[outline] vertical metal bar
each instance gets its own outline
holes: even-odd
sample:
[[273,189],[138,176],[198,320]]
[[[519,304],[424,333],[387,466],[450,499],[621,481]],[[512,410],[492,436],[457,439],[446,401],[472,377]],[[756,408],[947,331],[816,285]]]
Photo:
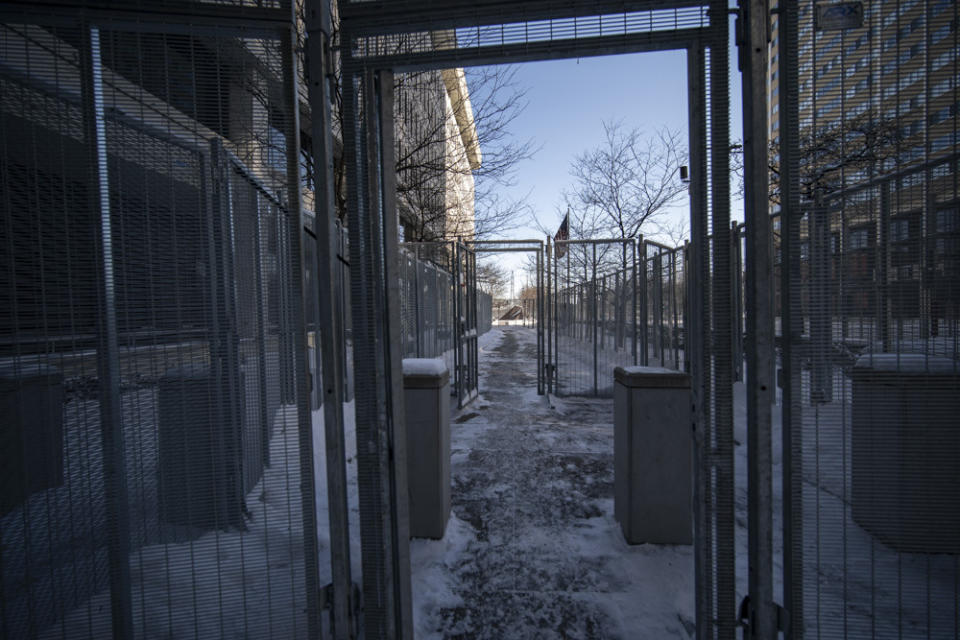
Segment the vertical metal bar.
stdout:
[[830,264],[830,215],[823,201],[822,194],[819,194],[815,205],[809,216],[808,230],[809,268],[811,283],[811,300],[818,300],[817,304],[812,304],[810,309],[811,377],[811,402],[827,403],[832,401],[833,363],[831,358],[832,344],[832,308],[830,290],[831,271]]
[[883,352],[891,353],[893,349],[890,332],[891,319],[891,307],[888,294],[890,254],[889,247],[889,222],[891,206],[891,180],[886,180],[881,184],[880,200],[879,233],[874,233],[873,239],[875,240],[877,249],[874,253],[876,263],[877,283],[874,293],[874,302]]
[[99,290],[97,367],[100,385],[100,412],[107,530],[112,631],[115,637],[133,637],[133,627],[129,559],[130,542],[127,479],[125,467],[120,387],[120,371],[113,246],[107,147],[102,78],[102,69],[99,28],[84,23],[82,27],[81,72],[85,137],[89,159],[90,205],[92,210],[99,213],[98,247],[100,260],[98,286]]
[[716,541],[716,586],[718,637],[722,640],[733,639],[737,619],[736,602],[734,474],[732,373],[731,368],[731,319],[729,306],[730,274],[730,243],[723,240],[730,223],[729,144],[729,36],[728,1],[712,0],[710,7],[710,72],[709,76],[710,120],[711,230],[714,238],[711,289],[713,301],[710,310],[712,330],[714,429],[714,471],[716,479],[715,520]]
[[545,321],[546,339],[546,353],[545,364],[547,375],[547,394],[554,394],[553,381],[553,375],[552,326],[556,321],[553,308],[551,306],[554,297],[552,273],[551,267],[553,258],[552,243],[552,238],[547,234],[545,263],[546,289],[545,311],[546,315]]
[[269,466],[269,444],[270,428],[267,398],[266,335],[262,310],[266,309],[265,298],[264,294],[266,289],[263,276],[262,235],[260,209],[260,195],[254,191],[254,200],[256,204],[254,214],[254,259],[256,272],[255,279],[257,312],[256,317],[256,332],[258,367],[258,387],[260,395],[259,412],[261,423],[261,455],[264,466]]
[[343,415],[344,387],[343,294],[342,264],[338,259],[342,254],[342,236],[334,202],[333,152],[331,108],[334,82],[331,43],[331,9],[329,0],[307,0],[306,10],[308,81],[314,159],[315,209],[318,267],[317,285],[320,289],[319,294],[317,369],[322,387],[326,464],[327,506],[329,521],[332,598],[331,606],[332,636],[337,640],[346,640],[354,635],[350,613],[351,582],[345,445]]
[[420,267],[419,260],[415,259],[413,263],[413,295],[414,311],[416,319],[415,333],[416,335],[416,355],[419,359],[425,357],[422,342],[422,329],[424,325],[421,310],[422,305],[421,294],[420,279],[419,281]]
[[[685,339],[691,364],[694,412],[695,474],[694,482],[695,576],[695,611],[697,640],[706,640],[714,636],[713,571],[713,552],[711,512],[712,507],[710,397],[709,377],[710,357],[705,338],[709,324],[704,324],[709,310],[709,291],[707,285],[708,234],[707,225],[706,187],[707,156],[706,122],[705,51],[699,43],[687,49],[688,91],[688,123],[690,135],[691,270],[686,276],[690,298],[690,325],[685,327]],[[641,262],[646,260],[641,251]]]
[[593,362],[593,381],[594,395],[598,395],[598,323],[597,266],[596,243],[592,243],[592,276],[590,292],[591,293],[592,315]]
[[454,376],[458,401],[458,407],[462,408],[464,404],[464,388],[462,372],[463,368],[463,326],[461,320],[463,313],[462,307],[463,303],[461,291],[461,263],[460,246],[458,242],[451,242],[451,250],[453,265],[452,272],[454,276],[453,313],[455,344],[454,360],[455,372]]
[[781,279],[782,410],[783,562],[783,603],[789,614],[785,632],[785,640],[801,640],[803,633],[803,574],[802,441],[801,382],[800,359],[794,351],[803,331],[801,313],[799,280],[800,274],[799,253],[795,250],[799,245],[800,226],[798,157],[799,153],[798,91],[798,3],[785,2],[778,5],[779,69],[779,99],[781,172],[780,177],[781,206]]
[[536,252],[537,276],[537,359],[538,381],[538,394],[543,395],[545,391],[544,345],[544,340],[543,327],[545,319],[544,315],[544,280],[542,271],[543,267],[543,255],[542,248]]
[[673,354],[673,365],[675,369],[680,369],[678,334],[679,325],[677,293],[677,257],[678,249],[675,248],[671,253],[670,268],[670,286],[671,298],[672,320],[672,326],[670,338]]
[[[775,638],[777,634],[776,611],[773,599],[773,554],[771,412],[774,396],[774,368],[773,313],[771,296],[772,262],[770,255],[771,235],[768,194],[767,91],[767,48],[770,17],[766,0],[742,0],[745,40],[740,58],[744,64],[742,82],[744,149],[746,257],[746,279],[747,431],[748,549],[749,637],[761,639]],[[740,242],[736,223],[730,236],[735,241],[738,255]],[[733,310],[737,316],[735,326],[739,334],[740,315],[739,305],[735,303]],[[739,276],[739,262],[733,262]],[[721,226],[715,225],[718,239]],[[733,293],[739,299],[739,289]]]
[[632,271],[631,275],[632,285],[632,293],[630,302],[632,329],[632,345],[633,365],[639,364],[638,355],[638,311],[637,307],[638,297],[638,250],[642,245],[643,240],[641,236],[630,242],[632,254]]
[[648,307],[647,292],[648,287],[646,249],[646,245],[641,238],[640,245],[640,255],[639,266],[640,266],[638,278],[640,286],[639,301],[639,317],[641,324],[641,336],[640,340],[641,358],[641,364],[645,366],[649,364]]
[[304,302],[302,257],[304,253],[302,243],[307,241],[301,223],[299,98],[295,22],[296,17],[292,12],[290,25],[283,33],[281,45],[284,91],[283,106],[287,121],[286,140],[286,229],[291,255],[287,265],[290,270],[289,293],[291,326],[285,328],[291,337],[293,374],[295,378],[295,401],[297,408],[300,457],[301,497],[303,510],[305,578],[308,608],[308,633],[317,639],[320,635],[319,549],[317,537],[316,490],[309,380],[306,337],[306,306]]

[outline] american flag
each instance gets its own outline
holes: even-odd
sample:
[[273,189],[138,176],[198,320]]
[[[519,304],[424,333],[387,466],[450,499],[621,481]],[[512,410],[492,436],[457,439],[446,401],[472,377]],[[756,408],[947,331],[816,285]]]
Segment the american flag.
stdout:
[[[568,221],[569,223],[569,210],[568,210],[557,232],[554,237],[554,241],[556,242],[568,240],[569,236]],[[555,254],[557,259],[563,258],[567,251],[567,246],[562,244],[557,244]]]

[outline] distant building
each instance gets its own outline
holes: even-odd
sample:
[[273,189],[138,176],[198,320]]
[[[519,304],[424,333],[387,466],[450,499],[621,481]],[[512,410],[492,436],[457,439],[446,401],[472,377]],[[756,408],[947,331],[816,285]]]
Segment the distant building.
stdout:
[[[882,0],[862,3],[865,18],[861,28],[845,30],[820,30],[815,23],[816,2],[801,2],[798,30],[801,205],[810,211],[819,197],[823,206],[843,213],[830,216],[828,247],[837,280],[843,254],[844,292],[836,291],[846,316],[876,314],[882,288],[890,318],[921,316],[934,336],[945,316],[956,320],[960,306],[960,215],[958,183],[958,86],[960,52],[957,6],[952,0]],[[772,21],[768,86],[769,132],[774,162],[779,163],[780,119],[780,35],[776,16]],[[805,221],[802,228],[801,260],[810,257],[809,230]]]

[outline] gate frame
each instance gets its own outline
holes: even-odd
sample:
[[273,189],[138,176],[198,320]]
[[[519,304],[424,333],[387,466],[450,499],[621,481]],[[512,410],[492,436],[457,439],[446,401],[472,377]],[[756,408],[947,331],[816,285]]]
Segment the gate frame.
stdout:
[[[706,284],[691,297],[691,318],[698,323],[697,331],[691,331],[694,405],[697,457],[695,490],[696,574],[695,600],[698,638],[733,638],[736,625],[735,598],[732,375],[730,371],[731,319],[724,297],[730,290],[730,243],[720,243],[711,251],[707,240],[708,214],[715,230],[730,228],[729,171],[729,4],[720,0],[676,0],[666,4],[652,0],[616,1],[573,0],[560,4],[547,0],[508,4],[493,0],[435,2],[428,0],[413,0],[399,4],[376,0],[340,5],[342,63],[344,83],[344,139],[354,135],[359,121],[352,100],[354,82],[381,69],[403,71],[676,49],[687,51],[691,158],[691,227],[694,243],[691,255],[694,277]],[[523,42],[465,50],[449,48],[402,54],[363,55],[365,49],[355,46],[355,38],[506,24],[679,8],[699,8],[703,16],[699,27],[551,41]],[[409,561],[405,573],[394,557],[392,565],[400,573],[400,584],[374,576],[364,576],[377,582],[369,593],[380,603],[410,590]],[[348,206],[352,221],[360,218],[357,188],[358,166],[351,160],[352,186],[348,185]],[[364,286],[379,287],[391,266],[388,260],[371,274],[360,273]],[[390,483],[391,468],[383,465],[367,471]],[[332,168],[332,150],[328,148],[318,170]],[[317,199],[318,216],[334,217],[334,212]],[[409,619],[409,598],[396,615]],[[308,0],[308,8],[327,4],[329,0]],[[317,55],[309,64],[322,77]],[[370,372],[358,361],[356,369],[360,376]],[[410,637],[401,626],[396,637]],[[373,625],[367,624],[367,633],[374,633]],[[396,240],[386,235],[387,246]],[[390,376],[396,378],[396,361]],[[711,530],[719,534],[714,544]],[[364,400],[358,392],[358,408]],[[356,256],[365,256],[358,246]]]
[[[467,246],[472,247],[476,253],[528,253],[532,252],[536,253],[537,265],[537,298],[536,302],[537,314],[537,387],[538,395],[544,395],[547,391],[550,371],[549,364],[545,357],[545,339],[549,334],[549,328],[548,319],[545,311],[549,294],[549,279],[546,280],[547,287],[545,291],[544,264],[544,243],[540,240],[473,240],[466,242]],[[528,247],[522,245],[538,245]],[[506,247],[496,248],[501,245]]]
[[[634,365],[640,363],[637,344],[639,335],[638,324],[638,302],[640,290],[637,284],[645,280],[640,278],[639,269],[640,269],[638,243],[643,241],[642,236],[637,238],[609,238],[570,240],[555,240],[553,245],[568,247],[574,245],[593,246],[592,258],[593,266],[592,278],[595,283],[597,277],[596,246],[601,244],[608,245],[618,244],[623,245],[623,256],[626,257],[626,246],[629,245],[632,251],[633,283],[633,298],[631,306],[632,323],[632,344],[631,349]],[[593,328],[593,380],[594,396],[598,396],[598,350],[596,326],[598,321],[597,316],[596,296],[594,293]],[[559,324],[555,313],[552,326],[554,333],[553,344],[555,349],[554,370],[554,390],[559,386],[559,378],[556,371],[559,361]],[[553,261],[554,280],[555,286],[559,281],[559,257]],[[626,266],[625,258],[621,263]],[[642,362],[646,363],[645,355]]]

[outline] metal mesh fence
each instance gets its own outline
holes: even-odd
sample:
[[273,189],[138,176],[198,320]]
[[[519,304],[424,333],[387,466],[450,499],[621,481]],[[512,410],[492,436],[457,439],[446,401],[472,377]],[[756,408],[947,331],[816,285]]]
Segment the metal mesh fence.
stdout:
[[686,295],[684,276],[683,248],[673,248],[648,241],[641,243],[641,254],[645,265],[642,269],[644,286],[642,307],[641,352],[645,364],[683,370],[687,365],[684,346],[685,308]]
[[314,503],[303,495],[304,441],[311,442],[302,355],[297,356],[299,269],[299,206],[288,176],[290,115],[282,39],[219,37],[170,24],[135,30],[33,23],[8,19],[0,27],[0,213],[0,286],[4,307],[0,346],[0,400],[3,410],[0,587],[0,626],[5,637],[307,637],[318,566],[309,562]]
[[466,401],[470,391],[476,389],[477,369],[475,339],[492,327],[492,296],[475,287],[475,262],[469,250],[454,242],[420,242],[405,244],[400,253],[399,277],[401,312],[401,356],[405,358],[442,358],[451,374],[451,392]]
[[674,248],[647,241],[640,242],[613,240],[559,243],[560,256],[555,265],[552,335],[556,341],[557,395],[590,395],[611,396],[613,389],[613,371],[616,367],[638,364],[683,369],[688,366],[685,354],[684,335],[687,299],[683,248]]
[[[911,638],[958,638],[957,605],[960,601],[958,468],[957,391],[960,387],[960,287],[960,193],[958,189],[958,10],[955,2],[863,2],[863,25],[838,30],[812,1],[799,3],[797,49],[781,52],[796,59],[799,69],[798,206],[777,216],[781,241],[791,233],[788,253],[778,252],[777,263],[789,273],[776,298],[794,326],[784,367],[791,399],[790,475],[800,483],[788,528],[794,547],[794,578],[787,586],[801,613],[793,637]],[[773,146],[779,142],[779,97],[770,100]]]
[[638,279],[636,245],[633,240],[612,240],[608,241],[570,241],[557,243],[558,258],[554,265],[554,312],[552,329],[556,347],[555,394],[560,395],[595,395],[613,397],[613,369],[618,366],[629,366],[637,363],[638,323]]

